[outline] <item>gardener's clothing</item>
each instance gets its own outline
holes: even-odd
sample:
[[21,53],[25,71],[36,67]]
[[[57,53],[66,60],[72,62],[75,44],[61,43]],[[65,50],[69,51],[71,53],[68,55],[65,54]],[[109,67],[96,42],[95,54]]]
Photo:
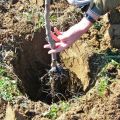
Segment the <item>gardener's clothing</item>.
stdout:
[[87,12],[88,14],[92,16],[92,17],[96,19],[100,17],[99,16],[103,15],[113,9],[119,6],[120,6],[120,0],[91,0],[90,6]]
[[75,5],[79,7],[86,6],[84,5],[90,4],[90,6],[86,14],[87,14],[87,15],[91,22],[92,21],[96,20],[102,15],[103,15],[114,8],[117,8],[115,7],[120,6],[120,0],[68,0],[69,3]]

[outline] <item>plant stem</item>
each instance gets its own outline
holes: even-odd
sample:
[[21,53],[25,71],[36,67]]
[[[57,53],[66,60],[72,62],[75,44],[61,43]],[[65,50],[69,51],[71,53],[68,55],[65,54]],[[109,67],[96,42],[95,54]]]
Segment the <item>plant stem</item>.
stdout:
[[[51,47],[51,49],[54,49],[55,47],[55,43],[53,39],[52,41],[51,35],[50,31],[51,33],[50,19],[49,20],[50,9],[50,0],[45,0],[45,12],[44,16],[45,20],[45,24],[46,34],[47,40]],[[52,63],[54,61],[56,61],[56,54],[51,54]]]

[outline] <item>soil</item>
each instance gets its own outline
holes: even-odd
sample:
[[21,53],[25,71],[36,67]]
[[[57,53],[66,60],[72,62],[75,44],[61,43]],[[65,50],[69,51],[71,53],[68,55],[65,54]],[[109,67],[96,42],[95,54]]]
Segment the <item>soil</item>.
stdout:
[[116,83],[111,84],[110,89],[109,88],[110,92],[110,94],[109,95],[107,90],[106,93],[105,91],[104,98],[102,98],[96,95],[94,91],[87,92],[89,93],[83,98],[72,104],[73,108],[66,113],[60,116],[57,120],[88,120],[119,120],[120,118],[120,107],[119,109],[120,103],[120,96],[119,91],[120,85],[120,81],[119,81]]
[[[114,76],[117,80],[113,83],[110,86],[104,93],[104,97],[100,97],[96,92],[94,87],[97,83],[98,75],[99,71],[105,66],[105,62],[103,56],[102,51],[109,52],[113,47],[119,49],[120,29],[119,9],[113,11],[108,15],[101,17],[97,23],[85,34],[75,43],[69,48],[63,52],[59,54],[59,61],[62,66],[64,70],[64,74],[60,76],[59,82],[54,83],[55,87],[52,89],[48,73],[50,69],[50,55],[47,54],[48,50],[44,49],[43,46],[46,42],[46,38],[44,26],[39,29],[35,30],[35,26],[38,21],[38,16],[33,14],[32,19],[28,20],[22,13],[30,13],[28,17],[30,17],[31,13],[30,9],[34,9],[36,14],[39,10],[43,11],[43,0],[39,1],[35,0],[30,1],[20,0],[7,1],[0,2],[0,50],[1,48],[0,56],[0,60],[3,61],[12,68],[19,80],[18,85],[19,90],[23,93],[24,96],[17,97],[11,104],[1,99],[0,104],[0,109],[0,119],[11,120],[17,119],[18,120],[50,120],[42,114],[48,111],[51,103],[56,101],[63,100],[67,100],[70,104],[70,109],[66,112],[62,113],[58,113],[57,120],[120,120],[120,93],[119,68],[114,72],[112,72],[111,68],[108,68],[109,75]],[[52,10],[53,14],[55,10],[58,9],[62,11],[58,14],[59,20],[51,25],[57,25],[61,30],[65,30],[77,22],[82,18],[83,14],[80,9],[70,6],[65,2],[57,1],[56,3],[51,5]],[[57,97],[55,101],[52,97],[59,93],[62,95]],[[82,96],[78,99],[73,100],[73,96]],[[42,91],[49,88],[48,92],[46,93]],[[40,78],[46,75],[42,82]],[[53,95],[49,96],[50,92]],[[106,17],[109,16],[109,19]],[[50,85],[46,84],[49,83]]]

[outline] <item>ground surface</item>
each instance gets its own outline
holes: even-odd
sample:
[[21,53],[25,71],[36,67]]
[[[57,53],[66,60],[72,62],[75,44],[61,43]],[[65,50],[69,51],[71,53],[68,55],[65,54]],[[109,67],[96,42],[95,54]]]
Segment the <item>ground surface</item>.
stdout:
[[[18,87],[23,95],[19,95],[9,102],[1,96],[0,105],[0,119],[11,120],[47,120],[51,119],[62,120],[120,120],[120,55],[119,51],[120,39],[120,15],[119,11],[114,10],[109,16],[111,18],[108,20],[106,15],[98,20],[87,33],[82,36],[79,40],[68,49],[59,55],[61,64],[67,72],[66,74],[69,74],[69,77],[63,76],[67,79],[62,86],[58,86],[63,90],[61,97],[57,99],[65,98],[66,101],[61,101],[57,104],[49,105],[45,103],[51,103],[52,99],[44,90],[48,88],[45,81],[41,84],[40,78],[47,73],[50,68],[50,57],[47,53],[47,50],[43,49],[43,45],[46,43],[45,38],[45,34],[43,16],[43,5],[42,1],[33,0],[29,2],[24,0],[14,0],[9,2],[4,1],[0,2],[0,62],[8,69],[7,74],[14,74],[13,79],[17,79]],[[52,26],[58,26],[61,30],[65,30],[77,22],[82,18],[83,14],[80,9],[75,8],[62,1],[56,3],[51,5],[52,10],[51,15]],[[4,75],[0,70],[0,81],[4,78],[1,75],[6,76],[6,72]]]

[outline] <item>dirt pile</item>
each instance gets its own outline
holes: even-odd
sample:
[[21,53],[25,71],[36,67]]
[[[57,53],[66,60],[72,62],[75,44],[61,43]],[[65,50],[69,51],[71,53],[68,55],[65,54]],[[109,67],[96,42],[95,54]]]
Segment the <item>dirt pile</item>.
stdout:
[[72,109],[66,113],[60,116],[57,120],[74,120],[72,119],[79,120],[102,120],[100,119],[107,120],[119,120],[120,118],[120,107],[119,109],[120,103],[120,96],[119,91],[120,85],[120,81],[112,84],[111,83],[110,90],[110,94],[105,94],[105,96],[101,98],[102,97],[97,96],[97,94],[93,93],[96,91],[91,91],[83,98],[72,105],[73,107],[73,109]]
[[[82,81],[83,87],[84,85],[84,90],[87,90],[90,85],[94,84],[95,80],[95,73],[96,75],[99,70],[98,66],[100,65],[101,58],[95,54],[94,50],[85,43],[84,43],[79,42],[75,43],[72,47],[61,54],[62,58],[62,61],[64,61],[65,67],[66,67],[76,74],[80,81]],[[95,57],[96,59],[96,60],[94,59]]]
[[11,106],[9,103],[6,108],[6,113],[5,120],[13,120],[15,119],[20,120],[33,119],[37,120],[36,119],[39,115],[39,118],[43,116],[42,114],[46,111],[47,111],[49,107],[48,105],[43,103],[39,101],[40,102],[33,102],[26,98],[21,96],[21,97],[16,98]]

